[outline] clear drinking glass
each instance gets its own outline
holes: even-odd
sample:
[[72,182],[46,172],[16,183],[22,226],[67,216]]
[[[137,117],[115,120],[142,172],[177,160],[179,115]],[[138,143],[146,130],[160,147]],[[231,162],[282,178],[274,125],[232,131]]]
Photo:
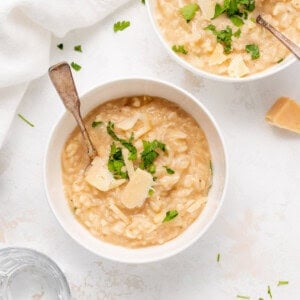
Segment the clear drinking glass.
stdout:
[[62,272],[54,262],[44,255],[33,250],[22,248],[7,248],[3,249],[0,249],[0,300],[67,300],[71,299],[70,289],[66,279]]

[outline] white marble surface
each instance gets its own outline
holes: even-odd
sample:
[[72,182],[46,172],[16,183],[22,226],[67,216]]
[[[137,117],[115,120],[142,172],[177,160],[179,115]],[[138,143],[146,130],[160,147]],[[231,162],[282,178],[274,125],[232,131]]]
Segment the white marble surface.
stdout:
[[[114,263],[93,255],[79,246],[62,230],[48,206],[43,187],[43,160],[46,145],[51,128],[63,111],[63,106],[59,101],[46,75],[31,84],[18,110],[35,124],[34,129],[16,118],[4,146],[0,152],[0,246],[16,245],[30,247],[50,255],[64,271],[69,281],[74,299],[213,299],[236,299],[236,294],[249,295],[253,299],[269,299],[266,286],[271,285],[274,299],[300,299],[300,136],[271,127],[264,122],[264,114],[277,97],[285,95],[300,99],[299,75],[300,63],[268,79],[247,84],[225,84],[201,79],[177,65],[169,58],[152,29],[144,6],[135,0],[101,23],[89,28],[72,32],[62,40],[53,39],[51,64],[62,60],[75,61],[82,65],[82,70],[74,75],[79,92],[83,93],[101,82],[122,76],[149,76],[166,80],[181,86],[196,95],[214,115],[220,125],[227,143],[229,156],[229,186],[224,205],[217,220],[201,240],[183,253],[162,262],[139,266]],[[131,20],[132,24],[126,31],[114,34],[112,28],[113,22],[125,19]],[[276,288],[277,280],[289,280],[289,285]],[[82,43],[83,53],[73,52],[72,47]],[[60,52],[55,45],[62,41],[66,49]],[[221,261],[216,263],[216,254],[221,252]]]

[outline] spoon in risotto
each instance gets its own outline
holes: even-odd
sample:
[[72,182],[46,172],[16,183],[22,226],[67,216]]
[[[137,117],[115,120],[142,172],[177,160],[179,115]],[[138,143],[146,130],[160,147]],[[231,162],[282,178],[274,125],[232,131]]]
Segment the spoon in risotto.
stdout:
[[78,125],[83,137],[83,140],[85,144],[87,149],[87,153],[91,163],[97,155],[95,148],[92,143],[83,121],[80,110],[80,102],[69,64],[66,62],[61,62],[49,68],[49,76],[64,105],[67,110],[73,115]]
[[293,42],[284,35],[270,24],[260,15],[257,16],[256,22],[265,28],[269,31],[283,44],[299,59],[300,59],[300,47]]

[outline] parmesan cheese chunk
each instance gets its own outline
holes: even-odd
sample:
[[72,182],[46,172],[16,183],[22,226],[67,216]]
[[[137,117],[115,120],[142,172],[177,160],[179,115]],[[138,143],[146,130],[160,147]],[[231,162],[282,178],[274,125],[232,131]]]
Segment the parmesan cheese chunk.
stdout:
[[218,43],[214,51],[211,56],[211,62],[210,60],[209,65],[217,65],[221,64],[225,61],[229,59],[229,56],[224,54],[224,49],[222,45]]
[[118,123],[115,124],[116,126],[117,127],[125,131],[126,131],[134,127],[137,122],[141,117],[140,114],[137,114],[130,118],[127,118]]
[[284,97],[280,97],[274,104],[266,114],[266,120],[269,124],[295,132],[300,134],[300,104],[292,99]]
[[101,191],[107,191],[117,187],[123,184],[126,180],[124,179],[117,180],[113,178],[113,176],[110,172],[107,167],[107,165],[104,161],[104,160],[97,156],[92,162],[90,167],[89,168],[86,172],[85,180],[91,185]]
[[135,171],[129,182],[125,188],[122,197],[121,201],[123,205],[130,209],[138,207],[141,207],[144,203],[145,200],[148,196],[149,189],[150,189],[153,183],[153,179],[151,174],[146,171],[142,170],[138,168]]
[[128,173],[129,178],[131,179],[134,173],[134,168],[133,163],[132,161],[128,159],[129,153],[128,149],[124,148],[123,147],[122,152],[123,156],[126,169]]
[[198,0],[198,3],[202,12],[203,16],[209,20],[213,18],[215,13],[215,6],[217,1],[213,0]]
[[134,132],[134,136],[136,140],[137,139],[139,138],[146,133],[151,130],[151,125],[147,114],[143,114],[140,119],[143,123],[143,127],[139,128],[138,130]]
[[235,77],[237,78],[242,77],[248,74],[249,74],[250,70],[249,69],[245,63],[242,56],[240,55],[236,55],[232,60],[228,68],[228,72],[231,77]]

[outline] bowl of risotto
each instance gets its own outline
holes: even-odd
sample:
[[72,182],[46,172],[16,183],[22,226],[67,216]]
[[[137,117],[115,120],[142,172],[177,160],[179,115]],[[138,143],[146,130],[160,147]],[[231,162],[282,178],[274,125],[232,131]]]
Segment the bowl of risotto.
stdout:
[[81,106],[85,124],[97,152],[95,159],[90,162],[80,133],[70,113],[65,112],[55,126],[51,134],[45,159],[44,177],[48,201],[56,217],[66,232],[82,246],[98,255],[112,260],[129,263],[142,263],[155,261],[175,255],[199,239],[213,222],[222,204],[227,180],[227,167],[224,143],[219,129],[214,119],[199,101],[183,90],[165,82],[149,79],[140,79],[128,78],[102,84],[81,97]]
[[232,82],[240,82],[263,78],[273,74],[285,68],[296,61],[295,57],[268,31],[256,23],[256,18],[259,13],[271,24],[300,46],[300,0],[267,0],[160,0],[147,0],[148,12],[153,26],[161,41],[171,56],[182,66],[199,75],[211,79]]

